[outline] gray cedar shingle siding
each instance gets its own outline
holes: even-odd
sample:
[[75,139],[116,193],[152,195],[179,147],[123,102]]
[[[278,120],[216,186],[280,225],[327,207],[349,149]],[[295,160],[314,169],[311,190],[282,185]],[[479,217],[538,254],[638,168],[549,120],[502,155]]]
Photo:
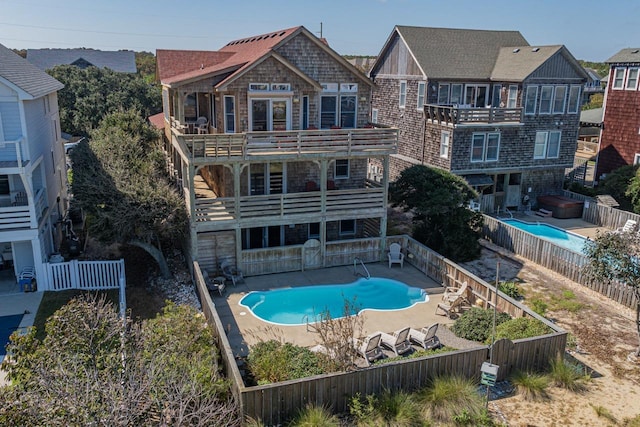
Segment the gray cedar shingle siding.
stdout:
[[34,98],[38,98],[64,88],[63,84],[58,81],[9,49],[0,44],[0,77],[5,79],[12,84],[16,86]]
[[116,72],[133,73],[137,71],[135,59],[135,52],[131,51],[103,51],[91,49],[27,49],[27,60],[42,70],[47,70],[59,65],[81,64],[83,61],[99,68],[108,68]]

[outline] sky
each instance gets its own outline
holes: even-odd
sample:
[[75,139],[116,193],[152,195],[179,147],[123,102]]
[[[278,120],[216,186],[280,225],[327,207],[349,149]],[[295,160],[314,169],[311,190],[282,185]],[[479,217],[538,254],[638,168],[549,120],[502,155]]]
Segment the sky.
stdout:
[[108,50],[124,49],[153,52],[157,49],[218,50],[229,41],[302,25],[315,34],[324,36],[332,48],[342,55],[377,55],[381,49],[395,25],[520,31],[530,45],[553,45],[564,44],[577,59],[603,62],[624,47],[640,47],[640,1],[634,0],[438,0],[191,0],[185,1],[151,0],[0,0],[0,43],[10,48],[72,48],[81,47]]

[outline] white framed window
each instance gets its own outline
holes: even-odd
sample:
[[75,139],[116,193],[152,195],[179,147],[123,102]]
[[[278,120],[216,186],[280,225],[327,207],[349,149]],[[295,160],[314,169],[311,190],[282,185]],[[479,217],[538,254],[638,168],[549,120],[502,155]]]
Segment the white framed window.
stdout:
[[561,131],[538,131],[536,135],[534,150],[534,159],[554,158],[558,158],[559,154],[561,139]]
[[472,135],[471,158],[471,162],[475,162],[498,161],[500,134],[496,132],[492,132],[490,133],[475,133]]
[[340,86],[340,92],[345,93],[357,93],[358,91],[358,84],[354,83],[341,83]]
[[639,68],[635,67],[631,68],[628,68],[628,70],[626,76],[626,80],[625,89],[628,90],[637,90],[638,84],[638,80]]
[[550,114],[552,108],[553,86],[546,85],[541,87],[540,101],[539,108],[539,114]]
[[50,102],[49,95],[45,95],[43,98],[44,106],[44,110],[45,114],[49,114],[51,110],[50,109]]
[[525,106],[525,115],[531,115],[535,114],[536,110],[537,99],[538,93],[538,86],[528,86],[526,91]]
[[574,114],[579,112],[580,102],[580,97],[581,87],[578,85],[571,85],[569,91],[569,95],[567,105],[567,113],[572,113]]
[[267,83],[250,83],[249,86],[249,91],[268,91],[269,89],[269,84]]
[[301,109],[302,107],[301,122],[301,128],[305,130],[309,128],[309,96],[306,95],[302,97],[302,104]]
[[406,104],[407,80],[401,80],[399,86],[399,107],[401,108],[405,108]]
[[356,225],[355,220],[353,219],[351,220],[341,220],[340,223],[340,227],[339,232],[340,236],[351,236],[355,235]]
[[555,87],[554,93],[553,108],[553,114],[563,114],[564,112],[566,96],[567,87],[563,85]]
[[417,101],[417,110],[422,111],[423,111],[424,107],[425,95],[425,91],[426,83],[424,82],[418,82]]
[[356,128],[356,119],[357,99],[356,95],[340,95],[340,115],[339,126],[343,128]]
[[438,104],[441,105],[445,105],[449,103],[449,90],[450,86],[448,83],[442,84],[441,82],[438,87]]
[[320,237],[320,223],[316,222],[317,223],[309,223],[308,226],[308,239],[319,239]]
[[337,95],[322,95],[320,102],[320,129],[327,129],[337,125],[337,119],[338,99]]
[[618,67],[614,69],[613,81],[612,88],[615,89],[623,89],[624,87],[625,76],[626,72],[626,68],[624,67]]
[[321,83],[322,91],[325,92],[338,92],[339,87],[338,83]]
[[334,177],[337,179],[345,179],[349,178],[349,159],[336,159],[334,166]]
[[635,153],[634,158],[633,164],[636,165],[640,164],[640,153]]
[[372,109],[371,119],[371,123],[377,124],[378,123],[378,119],[379,109],[375,108]]
[[454,105],[461,104],[463,103],[463,84],[451,84],[450,103]]
[[224,95],[224,129],[225,133],[235,133],[235,96],[230,96]]
[[443,158],[448,158],[450,141],[450,132],[448,131],[442,131],[441,134],[440,153],[440,157]]
[[509,85],[508,93],[508,97],[507,108],[516,108],[517,104],[518,86],[516,85]]
[[286,83],[272,83],[271,86],[271,91],[290,91],[290,84]]

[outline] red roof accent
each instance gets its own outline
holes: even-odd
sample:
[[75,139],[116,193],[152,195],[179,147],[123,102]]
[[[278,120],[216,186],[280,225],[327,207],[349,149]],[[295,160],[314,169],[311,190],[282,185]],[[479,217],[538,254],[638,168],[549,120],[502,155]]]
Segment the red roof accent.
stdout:
[[163,130],[165,126],[164,113],[162,112],[148,117],[149,122],[156,128],[162,130]]
[[266,34],[258,35],[236,40],[230,42],[218,51],[182,51],[160,50],[156,52],[159,79],[162,83],[169,84],[183,81],[189,79],[226,70],[237,72],[261,58],[281,42],[300,29],[302,27],[294,27],[288,29],[271,32]]

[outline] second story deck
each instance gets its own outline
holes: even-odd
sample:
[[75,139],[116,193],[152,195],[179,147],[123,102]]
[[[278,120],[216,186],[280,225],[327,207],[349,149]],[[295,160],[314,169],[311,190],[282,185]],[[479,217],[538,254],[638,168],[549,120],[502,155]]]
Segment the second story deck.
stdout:
[[444,105],[426,104],[425,109],[426,119],[439,124],[444,124],[453,126],[458,125],[507,124],[512,125],[522,123],[522,108],[470,108],[459,106],[448,106]]
[[398,130],[394,128],[323,129],[319,130],[301,130],[262,132],[195,134],[182,133],[180,126],[172,126],[172,136],[186,156],[193,163],[203,164],[267,158],[271,160],[304,159],[333,158],[342,156],[347,157],[372,157],[392,154],[397,151],[398,137]]

